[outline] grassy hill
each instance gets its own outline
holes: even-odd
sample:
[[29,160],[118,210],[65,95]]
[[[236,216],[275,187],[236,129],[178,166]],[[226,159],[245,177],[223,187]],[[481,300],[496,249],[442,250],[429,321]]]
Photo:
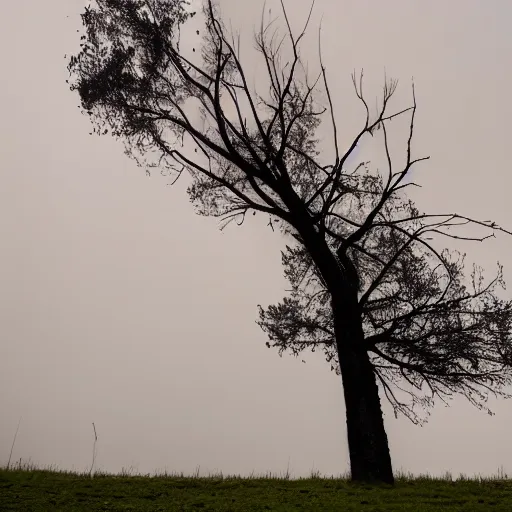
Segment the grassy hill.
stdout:
[[293,480],[289,475],[245,478],[217,475],[207,477],[176,475],[115,475],[96,472],[92,475],[52,469],[43,470],[20,462],[12,467],[0,469],[0,512],[87,511],[213,511],[217,512],[296,511],[363,511],[372,512],[411,511],[417,512],[438,511],[512,511],[512,482],[502,475],[494,478],[453,478],[448,474],[443,478],[417,477],[398,475],[395,487],[351,484],[347,478],[325,478],[315,475],[305,479]]

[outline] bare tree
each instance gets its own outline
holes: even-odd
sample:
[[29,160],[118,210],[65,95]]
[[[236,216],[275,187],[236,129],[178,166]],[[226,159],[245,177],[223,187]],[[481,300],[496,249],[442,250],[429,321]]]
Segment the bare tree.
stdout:
[[[238,40],[227,31],[212,0],[207,0],[203,8],[205,24],[199,64],[180,50],[180,30],[194,14],[184,0],[98,0],[81,15],[85,29],[81,51],[70,59],[68,68],[74,79],[70,88],[79,92],[83,109],[92,117],[97,133],[111,133],[125,142],[127,153],[148,170],[154,167],[178,177],[186,170],[193,179],[188,192],[199,213],[242,224],[247,213],[263,212],[296,242],[282,253],[285,273],[292,286],[291,295],[275,306],[260,309],[259,325],[267,332],[271,343],[281,352],[323,349],[332,367],[343,379],[352,480],[394,482],[378,387],[378,383],[395,409],[418,423],[417,406],[430,406],[436,396],[444,400],[454,393],[462,393],[477,407],[484,407],[487,392],[504,395],[504,386],[511,382],[512,348],[510,343],[512,302],[498,299],[494,288],[503,283],[501,266],[495,279],[484,287],[480,269],[473,269],[471,290],[464,285],[463,259],[436,249],[430,238],[441,236],[480,241],[503,229],[489,221],[482,222],[456,214],[434,215],[421,213],[405,195],[406,176],[414,165],[428,158],[414,158],[411,149],[416,105],[414,86],[411,107],[390,113],[388,108],[398,82],[386,80],[380,107],[373,118],[363,92],[363,76],[353,75],[354,89],[367,114],[361,129],[345,154],[339,150],[336,120],[324,66],[320,56],[321,73],[311,82],[298,50],[312,14],[296,37],[281,2],[286,31],[283,37],[263,18],[255,40],[267,73],[268,92],[264,97],[251,89],[241,61]],[[369,135],[383,142],[387,169],[383,174],[371,170],[366,161],[352,169],[348,160],[361,140]],[[389,120],[407,115],[410,120],[404,165],[398,168],[391,158],[388,141]],[[324,115],[332,127],[333,153],[327,166],[321,160],[316,132]],[[479,238],[452,234],[452,227],[470,224],[489,231]],[[327,105],[319,108],[314,93],[323,89]],[[288,44],[292,58],[283,64],[283,47]],[[399,389],[411,395],[408,403],[402,400]]]

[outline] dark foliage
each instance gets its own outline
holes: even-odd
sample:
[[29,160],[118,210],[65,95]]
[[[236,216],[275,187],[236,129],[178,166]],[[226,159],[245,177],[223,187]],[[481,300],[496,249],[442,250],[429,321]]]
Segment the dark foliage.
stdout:
[[[477,407],[484,408],[488,393],[506,395],[503,388],[512,381],[512,353],[511,336],[512,302],[498,298],[496,287],[504,286],[501,265],[495,278],[484,284],[480,267],[474,267],[469,284],[464,277],[464,256],[434,247],[433,236],[482,241],[503,229],[491,222],[481,222],[458,214],[438,215],[421,213],[405,195],[405,188],[413,185],[404,179],[414,165],[428,158],[413,158],[411,148],[416,107],[414,88],[412,107],[389,114],[389,104],[398,83],[386,81],[379,111],[373,120],[363,93],[362,75],[353,77],[355,91],[367,114],[363,126],[344,155],[339,151],[336,124],[325,69],[310,83],[307,74],[299,81],[299,70],[304,70],[298,48],[308,24],[295,38],[283,8],[287,32],[281,40],[263,20],[255,41],[267,70],[269,94],[261,97],[249,87],[235,37],[228,35],[213,4],[207,1],[203,12],[206,22],[200,50],[193,59],[180,50],[180,30],[193,15],[184,0],[99,0],[82,15],[85,28],[81,52],[71,58],[69,69],[74,78],[71,89],[79,92],[84,111],[93,117],[98,134],[109,132],[125,141],[128,153],[147,169],[155,168],[178,176],[186,169],[193,179],[188,192],[199,213],[241,223],[247,213],[263,212],[297,243],[283,251],[284,271],[292,287],[290,296],[277,305],[260,309],[259,324],[269,336],[269,345],[296,355],[306,349],[323,350],[333,370],[339,372],[331,299],[335,292],[313,261],[310,248],[301,236],[299,226],[309,222],[327,244],[358,298],[366,346],[380,384],[393,407],[416,423],[422,420],[418,412],[433,404],[434,397],[444,400],[459,392]],[[368,161],[351,168],[346,162],[363,137],[377,137],[384,146],[387,170],[382,174],[371,169]],[[405,164],[397,169],[390,155],[388,140],[389,120],[409,115],[409,135],[405,145]],[[324,115],[332,125],[333,155],[328,166],[319,155],[317,130]],[[488,234],[476,238],[453,234],[453,228],[466,225],[488,230]],[[320,108],[313,95],[322,86],[327,106]],[[292,57],[284,65],[281,60],[286,43]],[[398,392],[408,393],[410,400],[404,401]]]

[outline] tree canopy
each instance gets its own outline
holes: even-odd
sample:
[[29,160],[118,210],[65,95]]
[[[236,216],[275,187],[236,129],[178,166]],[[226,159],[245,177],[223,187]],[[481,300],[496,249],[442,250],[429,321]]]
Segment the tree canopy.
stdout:
[[[323,350],[334,371],[340,373],[331,299],[338,291],[325,277],[325,272],[315,264],[311,242],[304,239],[298,226],[310,221],[316,234],[330,247],[340,268],[349,274],[361,317],[366,347],[380,385],[395,411],[418,423],[423,420],[418,411],[460,392],[474,405],[490,412],[486,405],[488,393],[508,396],[504,389],[512,382],[512,301],[498,298],[497,287],[504,287],[502,266],[494,278],[485,283],[481,268],[474,267],[467,282],[463,254],[438,249],[432,237],[482,241],[499,231],[512,234],[492,222],[475,220],[459,214],[423,214],[406,195],[406,187],[414,185],[404,179],[414,166],[429,157],[414,158],[412,149],[416,104],[413,84],[411,107],[397,111],[389,111],[398,82],[387,79],[378,111],[373,116],[363,93],[363,74],[353,76],[354,91],[365,112],[361,128],[345,153],[339,149],[337,122],[325,68],[320,56],[320,73],[312,80],[305,71],[299,48],[312,14],[298,35],[294,35],[283,5],[282,12],[286,28],[284,36],[274,29],[274,20],[262,21],[255,41],[267,74],[268,91],[263,96],[252,89],[239,52],[239,41],[225,29],[217,7],[209,0],[204,5],[205,28],[196,60],[180,49],[180,34],[194,14],[185,0],[95,0],[96,7],[88,7],[82,17],[85,29],[81,51],[70,59],[71,89],[79,92],[84,111],[91,116],[97,133],[111,133],[125,142],[127,153],[148,170],[154,168],[180,176],[184,170],[193,178],[187,192],[199,213],[242,224],[247,213],[265,212],[272,227],[277,220],[282,231],[296,240],[283,251],[282,262],[292,292],[278,304],[259,309],[259,324],[268,335],[268,345],[297,355],[305,349]],[[364,137],[378,137],[386,154],[385,171],[378,171],[367,161],[351,167],[347,161]],[[404,165],[397,166],[389,151],[389,120],[406,116],[410,118]],[[332,155],[320,154],[317,131],[322,122],[331,124]],[[454,235],[454,227],[475,226],[488,231],[480,237]],[[327,103],[320,106],[316,92],[323,90]],[[291,57],[283,62],[286,44]],[[406,401],[397,391],[410,395]]]

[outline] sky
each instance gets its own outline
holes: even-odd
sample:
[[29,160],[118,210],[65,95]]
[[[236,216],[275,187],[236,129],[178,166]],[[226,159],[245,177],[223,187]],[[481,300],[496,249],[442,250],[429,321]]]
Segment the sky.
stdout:
[[[185,180],[169,187],[169,179],[155,173],[150,179],[123,152],[123,145],[107,137],[90,136],[90,121],[80,114],[78,95],[68,90],[65,54],[76,52],[84,0],[24,0],[0,4],[0,57],[4,71],[0,86],[0,250],[0,464],[6,464],[19,421],[20,425],[11,460],[84,472],[91,467],[95,424],[97,435],[95,469],[106,471],[215,473],[246,475],[290,472],[293,477],[308,476],[313,469],[324,475],[339,475],[349,468],[341,381],[318,352],[296,358],[265,347],[266,336],[256,324],[258,306],[279,302],[287,287],[280,263],[284,240],[257,215],[238,228],[234,223],[221,232],[216,220],[197,216],[187,198]],[[317,36],[321,21],[323,58],[331,85],[342,147],[346,145],[365,119],[351,87],[351,71],[364,68],[366,93],[371,102],[380,94],[384,73],[400,80],[396,98],[397,109],[411,101],[411,79],[415,83],[418,106],[414,147],[417,155],[432,157],[414,171],[414,198],[421,210],[457,212],[512,228],[511,177],[509,154],[512,112],[511,3],[503,0],[411,1],[317,0],[302,55],[318,71]],[[461,398],[453,400],[449,408],[437,402],[425,427],[413,426],[405,417],[396,419],[385,401],[384,411],[394,470],[414,473],[492,475],[500,468],[512,475],[512,401],[489,400],[495,417],[477,410]],[[241,33],[249,67],[256,77],[261,65],[250,52],[252,31],[259,26],[262,1],[220,0],[224,19]],[[465,243],[468,260],[481,264],[492,278],[498,259],[510,283],[512,238],[502,234],[484,243]],[[304,23],[310,0],[288,0],[290,21],[296,30]],[[279,3],[266,2],[277,16]]]

